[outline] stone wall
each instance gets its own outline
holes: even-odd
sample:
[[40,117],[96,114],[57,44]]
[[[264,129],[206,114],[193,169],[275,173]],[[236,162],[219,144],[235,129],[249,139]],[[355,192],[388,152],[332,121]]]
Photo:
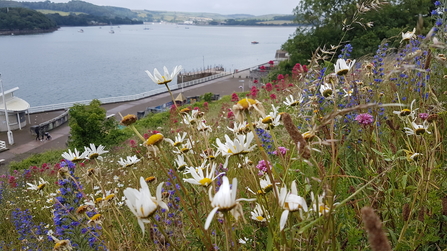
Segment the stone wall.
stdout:
[[42,123],[38,125],[31,126],[30,128],[30,132],[32,135],[36,135],[35,129],[38,127],[40,128],[40,132],[48,132],[62,125],[68,121],[68,110],[62,114],[48,121]]

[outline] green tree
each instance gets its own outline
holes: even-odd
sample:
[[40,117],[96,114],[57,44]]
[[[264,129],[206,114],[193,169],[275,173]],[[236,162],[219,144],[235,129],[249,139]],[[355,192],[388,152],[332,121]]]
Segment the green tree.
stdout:
[[[347,0],[303,0],[300,5],[294,9],[295,16],[299,17],[299,21],[310,26],[306,28],[298,28],[294,36],[288,40],[282,47],[284,50],[288,51],[291,58],[292,64],[299,63],[306,64],[307,60],[311,58],[313,52],[319,47],[349,43],[355,48],[351,56],[355,58],[374,52],[380,42],[393,36],[397,36],[393,45],[397,47],[400,40],[399,36],[402,31],[412,30],[416,25],[420,13],[426,17],[424,33],[429,30],[429,21],[427,16],[433,7],[432,0],[391,0],[383,4],[377,5],[377,1],[365,0],[367,1]],[[368,7],[369,11],[358,12],[358,6],[363,6]],[[372,22],[373,26],[369,27],[365,24]]]
[[125,131],[118,128],[118,124],[115,119],[106,117],[106,110],[100,106],[101,104],[99,100],[96,99],[91,101],[89,105],[79,104],[75,104],[69,111],[69,118],[70,134],[68,143],[70,147],[83,149],[84,146],[88,146],[91,142],[97,145],[101,144],[107,146],[115,145],[125,140],[128,136]]

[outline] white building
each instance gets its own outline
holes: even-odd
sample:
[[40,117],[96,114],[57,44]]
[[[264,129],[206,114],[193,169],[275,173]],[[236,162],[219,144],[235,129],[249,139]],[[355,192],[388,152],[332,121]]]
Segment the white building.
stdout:
[[[6,91],[4,91],[4,96],[0,92],[0,132],[4,132],[8,131],[8,127],[7,123],[9,123],[10,130],[15,130],[20,129],[27,125],[26,115],[30,106],[29,103],[22,99],[14,96],[14,92],[20,88],[16,87]],[[6,110],[7,108],[8,121],[6,119]],[[6,104],[6,109],[4,108]]]

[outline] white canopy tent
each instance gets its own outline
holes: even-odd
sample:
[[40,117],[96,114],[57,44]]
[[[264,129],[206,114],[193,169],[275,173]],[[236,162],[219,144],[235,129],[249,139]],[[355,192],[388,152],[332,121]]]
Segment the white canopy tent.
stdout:
[[[30,124],[30,119],[28,111],[30,107],[29,103],[22,99],[14,96],[14,92],[20,88],[16,87],[6,91],[4,91],[4,96],[0,91],[0,131],[8,131],[8,127],[6,118],[6,114],[8,114],[9,126],[11,130],[22,129],[23,126],[26,126],[26,119],[25,114],[28,114],[28,119]],[[5,104],[7,110],[5,112]]]

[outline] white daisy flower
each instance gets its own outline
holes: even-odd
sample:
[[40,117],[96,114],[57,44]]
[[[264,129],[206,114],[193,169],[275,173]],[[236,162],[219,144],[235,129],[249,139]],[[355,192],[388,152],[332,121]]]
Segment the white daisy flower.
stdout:
[[161,75],[159,71],[156,69],[154,69],[154,73],[153,75],[147,70],[145,71],[152,80],[155,83],[160,85],[162,84],[166,84],[170,82],[179,74],[182,69],[182,66],[175,66],[171,74],[169,72],[165,65],[164,68],[164,75]]
[[205,223],[205,230],[207,230],[213,218],[215,213],[219,210],[220,211],[230,211],[237,220],[239,216],[243,214],[242,207],[239,203],[239,201],[253,201],[256,199],[248,199],[242,198],[236,199],[237,187],[237,179],[233,177],[233,183],[230,189],[230,184],[227,176],[223,176],[223,182],[218,191],[213,197],[211,193],[213,187],[210,187],[209,191],[209,195],[211,203],[213,209],[208,216]]
[[140,161],[140,159],[138,159],[136,155],[132,156],[127,156],[127,158],[126,159],[120,158],[121,159],[117,162],[123,167],[130,167],[134,165]]
[[168,210],[168,206],[161,200],[161,192],[163,183],[160,183],[157,187],[156,193],[156,197],[152,197],[148,186],[144,178],[140,176],[140,183],[141,187],[139,190],[132,188],[126,188],[123,192],[126,199],[126,204],[134,215],[136,216],[143,233],[145,232],[144,223],[148,223],[150,222],[147,218],[154,214],[158,207]]
[[42,178],[43,177],[40,177],[38,183],[37,181],[33,183],[27,183],[28,186],[30,186],[26,189],[30,190],[34,190],[38,191],[42,196],[43,194],[43,188],[49,183]]
[[184,170],[187,165],[187,164],[184,159],[184,156],[182,155],[177,155],[177,158],[175,160],[176,166],[177,164],[177,169],[180,171]]
[[[205,160],[200,167],[194,168],[196,167],[188,167],[184,173],[187,174],[191,174],[192,178],[187,178],[182,179],[186,182],[196,185],[198,185],[206,187],[212,183],[215,179],[225,173],[221,173],[216,176],[215,177],[215,172],[217,165],[216,163],[207,164],[207,161]],[[205,168],[206,170],[206,176],[203,171]]]
[[276,107],[272,104],[273,111],[269,113],[266,117],[262,118],[261,121],[263,124],[267,124],[269,127],[275,127],[280,125],[281,116]]
[[334,91],[333,90],[331,85],[327,83],[325,83],[320,86],[320,93],[321,93],[323,97],[328,98],[332,96]]
[[424,134],[425,133],[431,134],[432,133],[428,131],[429,124],[426,120],[422,123],[424,124],[416,124],[414,121],[410,123],[412,127],[404,127],[405,133],[408,135],[414,135],[419,136]]
[[176,137],[175,135],[175,139],[174,141],[168,138],[165,138],[165,142],[166,141],[172,145],[172,146],[176,147],[181,144],[182,144],[185,139],[185,138],[187,135],[186,131],[185,133],[184,131],[183,134],[178,133]]
[[73,153],[69,148],[68,152],[65,152],[61,155],[63,158],[72,162],[78,162],[84,160],[86,156],[86,152],[80,154],[78,150],[75,148]]
[[405,33],[402,32],[402,40],[399,42],[403,43],[401,42],[409,40],[412,39],[413,39],[417,36],[415,36],[416,29],[414,28],[412,31],[408,31]]
[[337,59],[335,66],[335,73],[338,75],[346,75],[351,69],[354,65],[355,64],[355,60],[347,60],[343,59],[339,58],[341,59]]
[[291,190],[289,193],[285,185],[281,190],[279,196],[279,203],[281,207],[283,207],[284,210],[281,216],[280,223],[280,230],[281,232],[284,228],[287,221],[288,216],[290,212],[300,211],[300,214],[302,214],[302,211],[307,212],[308,210],[307,204],[304,198],[298,195],[295,181],[293,181],[291,186]]
[[219,138],[216,139],[216,143],[219,149],[223,156],[225,156],[229,157],[229,156],[241,154],[245,154],[252,151],[256,146],[257,145],[250,146],[251,143],[254,137],[254,136],[253,132],[250,132],[246,135],[236,135],[236,137],[233,142],[229,137],[228,135],[225,135],[226,142],[224,145]]
[[[302,95],[299,95],[298,99],[296,99],[292,96],[294,95],[290,95],[289,97],[286,97],[286,101],[283,101],[284,104],[288,106],[295,106],[301,104],[303,102],[304,98]],[[290,96],[290,100],[289,98]]]
[[105,151],[105,146],[99,145],[97,148],[94,143],[93,145],[91,142],[90,147],[84,147],[85,150],[83,154],[85,154],[86,157],[84,158],[89,159],[98,159],[102,161],[104,157],[100,156],[105,153],[107,153],[110,151]]
[[254,221],[265,222],[267,221],[265,220],[270,218],[270,217],[266,212],[267,212],[264,207],[263,208],[260,204],[256,203],[256,205],[253,211],[251,211],[251,219],[256,220]]

